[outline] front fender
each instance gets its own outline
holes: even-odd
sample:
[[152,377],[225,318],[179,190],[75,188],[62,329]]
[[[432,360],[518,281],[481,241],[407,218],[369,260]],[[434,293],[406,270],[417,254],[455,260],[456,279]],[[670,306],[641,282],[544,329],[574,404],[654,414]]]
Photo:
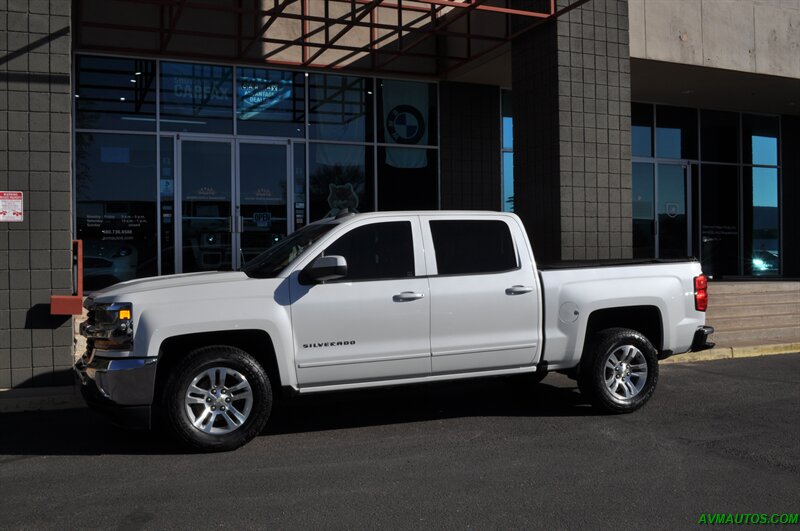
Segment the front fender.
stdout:
[[294,357],[293,343],[291,339],[291,320],[289,307],[276,304],[269,304],[262,298],[253,298],[220,299],[209,301],[174,302],[146,308],[141,312],[136,330],[135,347],[137,356],[153,358],[158,357],[161,345],[171,337],[202,333],[258,330],[267,333],[272,340],[281,381],[285,385],[296,386],[297,382],[293,363]]

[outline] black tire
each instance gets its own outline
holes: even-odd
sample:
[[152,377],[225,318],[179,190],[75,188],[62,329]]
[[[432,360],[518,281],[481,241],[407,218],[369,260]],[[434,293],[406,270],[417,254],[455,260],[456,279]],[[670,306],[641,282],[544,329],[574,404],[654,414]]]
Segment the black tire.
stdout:
[[[166,425],[181,443],[196,451],[211,452],[233,450],[249,442],[263,430],[269,418],[273,402],[272,387],[268,376],[263,368],[253,357],[243,350],[228,346],[218,345],[199,348],[193,351],[176,365],[169,376],[164,391],[162,403]],[[227,382],[236,384],[235,374],[245,378],[251,390],[251,399],[245,420],[237,425],[230,408],[223,418],[217,418],[222,412],[210,413],[203,418],[211,419],[203,425],[209,432],[193,425],[190,415],[195,415],[198,420],[203,414],[205,404],[186,405],[187,394],[194,379],[207,371],[211,371],[219,378],[222,374],[221,368],[235,372],[228,373]],[[220,402],[219,410],[225,410],[225,399],[229,408],[234,405],[233,411],[240,413],[235,407],[247,406],[246,399],[237,399],[236,391],[227,391],[224,381],[218,390],[209,380]],[[206,379],[197,381],[197,387],[205,386]],[[208,401],[214,394],[210,392],[204,400]],[[220,433],[211,433],[214,429]]]
[[[585,351],[578,380],[579,389],[597,408],[610,413],[630,413],[642,407],[653,395],[658,381],[658,362],[657,351],[646,337],[637,331],[623,328],[606,329],[599,333]],[[638,363],[623,363],[615,364],[614,360],[621,361],[629,351]],[[646,365],[646,376],[641,376],[641,365]],[[631,367],[637,367],[632,374]],[[634,347],[635,351],[627,348]],[[615,390],[610,389],[615,386]]]

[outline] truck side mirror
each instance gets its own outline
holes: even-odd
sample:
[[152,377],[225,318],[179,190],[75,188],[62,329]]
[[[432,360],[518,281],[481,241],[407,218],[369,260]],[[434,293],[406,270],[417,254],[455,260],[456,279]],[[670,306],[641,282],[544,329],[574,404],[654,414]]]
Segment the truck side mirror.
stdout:
[[321,282],[339,279],[347,276],[347,264],[346,259],[342,256],[334,255],[322,256],[315,259],[305,271],[306,275],[314,281]]

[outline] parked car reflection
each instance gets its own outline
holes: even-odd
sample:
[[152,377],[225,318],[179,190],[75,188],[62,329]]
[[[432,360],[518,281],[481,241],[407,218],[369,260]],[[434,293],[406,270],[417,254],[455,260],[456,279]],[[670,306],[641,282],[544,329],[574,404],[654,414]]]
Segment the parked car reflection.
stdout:
[[89,291],[100,289],[119,282],[137,278],[138,250],[127,242],[119,241],[107,241],[87,240],[84,245],[84,288]]

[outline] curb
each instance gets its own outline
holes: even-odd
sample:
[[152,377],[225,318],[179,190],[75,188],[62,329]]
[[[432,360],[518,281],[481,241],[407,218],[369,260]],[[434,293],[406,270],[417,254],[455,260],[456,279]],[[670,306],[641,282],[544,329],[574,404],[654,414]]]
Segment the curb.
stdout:
[[685,363],[726,359],[736,359],[774,355],[794,353],[800,352],[800,342],[754,346],[728,347],[716,347],[706,351],[685,353],[676,355],[661,361],[661,364]]
[[[0,389],[0,414],[24,412],[60,410],[85,407],[85,403],[81,395],[78,384],[69,386],[14,389]],[[718,347],[705,351],[680,354],[661,361],[660,364],[671,364],[688,363],[728,359],[735,359],[794,353],[800,352],[800,342],[755,346],[731,347]]]

